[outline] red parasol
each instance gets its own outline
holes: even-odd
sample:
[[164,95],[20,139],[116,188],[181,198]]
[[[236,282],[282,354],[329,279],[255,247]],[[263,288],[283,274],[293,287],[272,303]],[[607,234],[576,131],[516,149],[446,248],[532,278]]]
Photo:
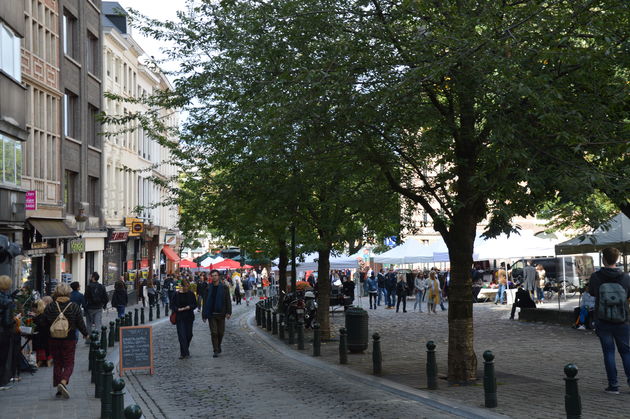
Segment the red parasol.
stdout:
[[179,264],[180,268],[197,268],[198,266],[196,263],[191,260],[187,259],[182,259]]
[[210,265],[212,269],[237,269],[241,268],[241,267],[240,263],[235,261],[231,259],[226,259],[218,263]]

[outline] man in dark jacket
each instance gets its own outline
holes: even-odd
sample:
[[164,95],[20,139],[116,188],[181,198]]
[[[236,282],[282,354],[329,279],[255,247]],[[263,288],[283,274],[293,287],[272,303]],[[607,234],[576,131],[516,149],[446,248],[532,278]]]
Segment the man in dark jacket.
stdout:
[[393,309],[396,304],[396,285],[397,281],[396,274],[394,270],[390,270],[387,274],[385,278],[385,286],[387,294],[386,297],[387,309]]
[[217,357],[222,350],[221,345],[225,330],[225,321],[231,317],[232,311],[230,294],[228,286],[222,283],[220,278],[220,274],[218,270],[212,270],[210,274],[212,281],[208,287],[206,300],[202,312],[202,318],[203,322],[209,321],[209,325],[211,333],[213,349],[213,357]]
[[522,285],[519,285],[515,297],[515,301],[513,304],[511,311],[510,319],[514,321],[515,312],[517,307],[522,308],[536,308],[536,305],[532,299],[530,294],[527,290],[523,289]]
[[630,297],[630,277],[615,267],[620,254],[619,250],[615,248],[605,248],[602,252],[602,259],[605,266],[592,274],[589,280],[589,293],[595,297],[595,309],[594,313],[596,333],[600,339],[604,357],[604,362],[608,380],[608,386],[604,392],[611,394],[619,394],[615,356],[615,344],[622,360],[622,362],[629,386],[630,384],[630,322],[628,304]]
[[387,302],[385,283],[385,276],[383,272],[383,269],[380,269],[378,273],[376,278],[377,282],[378,292],[378,296],[377,305],[380,306],[381,304],[381,299],[382,297],[386,304]]
[[99,275],[97,272],[93,272],[90,278],[90,283],[87,285],[85,294],[86,306],[86,317],[87,321],[86,324],[89,337],[91,334],[93,326],[98,331],[100,331],[102,326],[102,313],[109,301],[105,287],[99,283]]

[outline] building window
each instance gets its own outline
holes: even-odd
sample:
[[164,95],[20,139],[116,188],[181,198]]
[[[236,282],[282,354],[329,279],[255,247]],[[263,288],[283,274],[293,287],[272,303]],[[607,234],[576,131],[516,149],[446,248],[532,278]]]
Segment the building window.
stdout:
[[66,137],[77,138],[77,127],[79,118],[78,115],[78,97],[70,91],[66,91],[64,95],[64,134]]
[[63,44],[63,50],[64,54],[76,59],[78,58],[77,49],[77,39],[78,35],[77,28],[77,20],[69,11],[64,9],[62,22]]
[[89,111],[88,120],[88,145],[95,147],[100,148],[100,138],[99,134],[100,130],[99,127],[99,112],[97,108],[91,105],[88,105],[88,113]]
[[91,216],[98,216],[99,210],[99,203],[100,205],[99,196],[99,179],[95,177],[88,176],[88,189],[87,193],[89,205],[89,212]]
[[87,51],[86,52],[86,64],[88,72],[89,72],[96,76],[100,76],[99,67],[99,54],[98,41],[97,37],[88,31],[87,35],[86,44]]
[[67,214],[75,214],[77,209],[77,199],[78,177],[78,173],[71,171],[67,170],[65,171],[64,186],[64,201]]
[[19,186],[21,185],[22,171],[22,142],[12,140],[8,137],[0,135],[0,183],[5,183]]
[[13,31],[0,22],[0,69],[19,82],[21,82],[21,61],[20,38]]

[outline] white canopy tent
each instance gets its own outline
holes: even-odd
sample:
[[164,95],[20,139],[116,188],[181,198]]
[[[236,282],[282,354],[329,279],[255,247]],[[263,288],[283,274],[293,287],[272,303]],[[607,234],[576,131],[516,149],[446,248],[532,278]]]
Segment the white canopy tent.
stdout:
[[201,261],[202,262],[198,265],[204,268],[206,268],[213,264],[216,264],[223,261],[224,259],[223,257],[219,256],[215,257],[217,258],[208,257]]
[[390,264],[402,264],[425,263],[429,263],[433,261],[433,250],[427,245],[423,245],[413,238],[409,238],[406,242],[388,251],[374,257],[373,259],[375,263]]
[[[354,269],[358,268],[358,259],[355,255],[351,256],[344,255],[334,256],[331,255],[330,260],[330,269]],[[304,261],[300,262],[298,258],[297,266],[297,270],[302,272],[312,270],[317,270],[319,255],[316,251],[303,256]],[[274,270],[278,270],[277,265],[280,259],[276,259],[272,262],[277,266],[272,267]],[[291,266],[290,260],[287,269],[290,270]]]
[[557,240],[551,239],[543,239],[535,236],[532,232],[523,230],[518,234],[511,234],[509,238],[504,233],[495,238],[486,240],[480,239],[475,241],[475,246],[474,251],[476,254],[475,260],[502,259],[541,256],[551,256],[555,255],[554,245]]

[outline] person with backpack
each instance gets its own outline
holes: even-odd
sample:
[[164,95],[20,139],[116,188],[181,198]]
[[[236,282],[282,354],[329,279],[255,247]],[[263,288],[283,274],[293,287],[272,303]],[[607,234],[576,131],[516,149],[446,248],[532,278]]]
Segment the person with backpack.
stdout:
[[595,308],[594,312],[596,333],[600,339],[608,382],[608,386],[604,391],[610,394],[619,394],[615,356],[615,344],[621,358],[628,384],[630,385],[630,322],[628,302],[630,298],[630,276],[616,268],[616,263],[619,258],[620,253],[618,249],[610,247],[602,250],[602,259],[605,266],[592,274],[589,280],[589,293],[595,297]]
[[60,283],[55,289],[53,296],[54,301],[46,306],[43,315],[44,319],[43,324],[49,331],[49,349],[52,356],[54,365],[53,374],[53,385],[57,390],[56,397],[69,399],[70,395],[68,385],[73,371],[77,338],[76,329],[85,337],[89,334],[83,319],[80,306],[70,301],[71,287],[65,283]]
[[87,285],[85,294],[86,304],[86,314],[88,335],[90,335],[93,327],[98,331],[100,331],[102,326],[102,313],[109,301],[105,287],[99,283],[99,275],[97,272],[93,272],[90,278],[90,283]]

